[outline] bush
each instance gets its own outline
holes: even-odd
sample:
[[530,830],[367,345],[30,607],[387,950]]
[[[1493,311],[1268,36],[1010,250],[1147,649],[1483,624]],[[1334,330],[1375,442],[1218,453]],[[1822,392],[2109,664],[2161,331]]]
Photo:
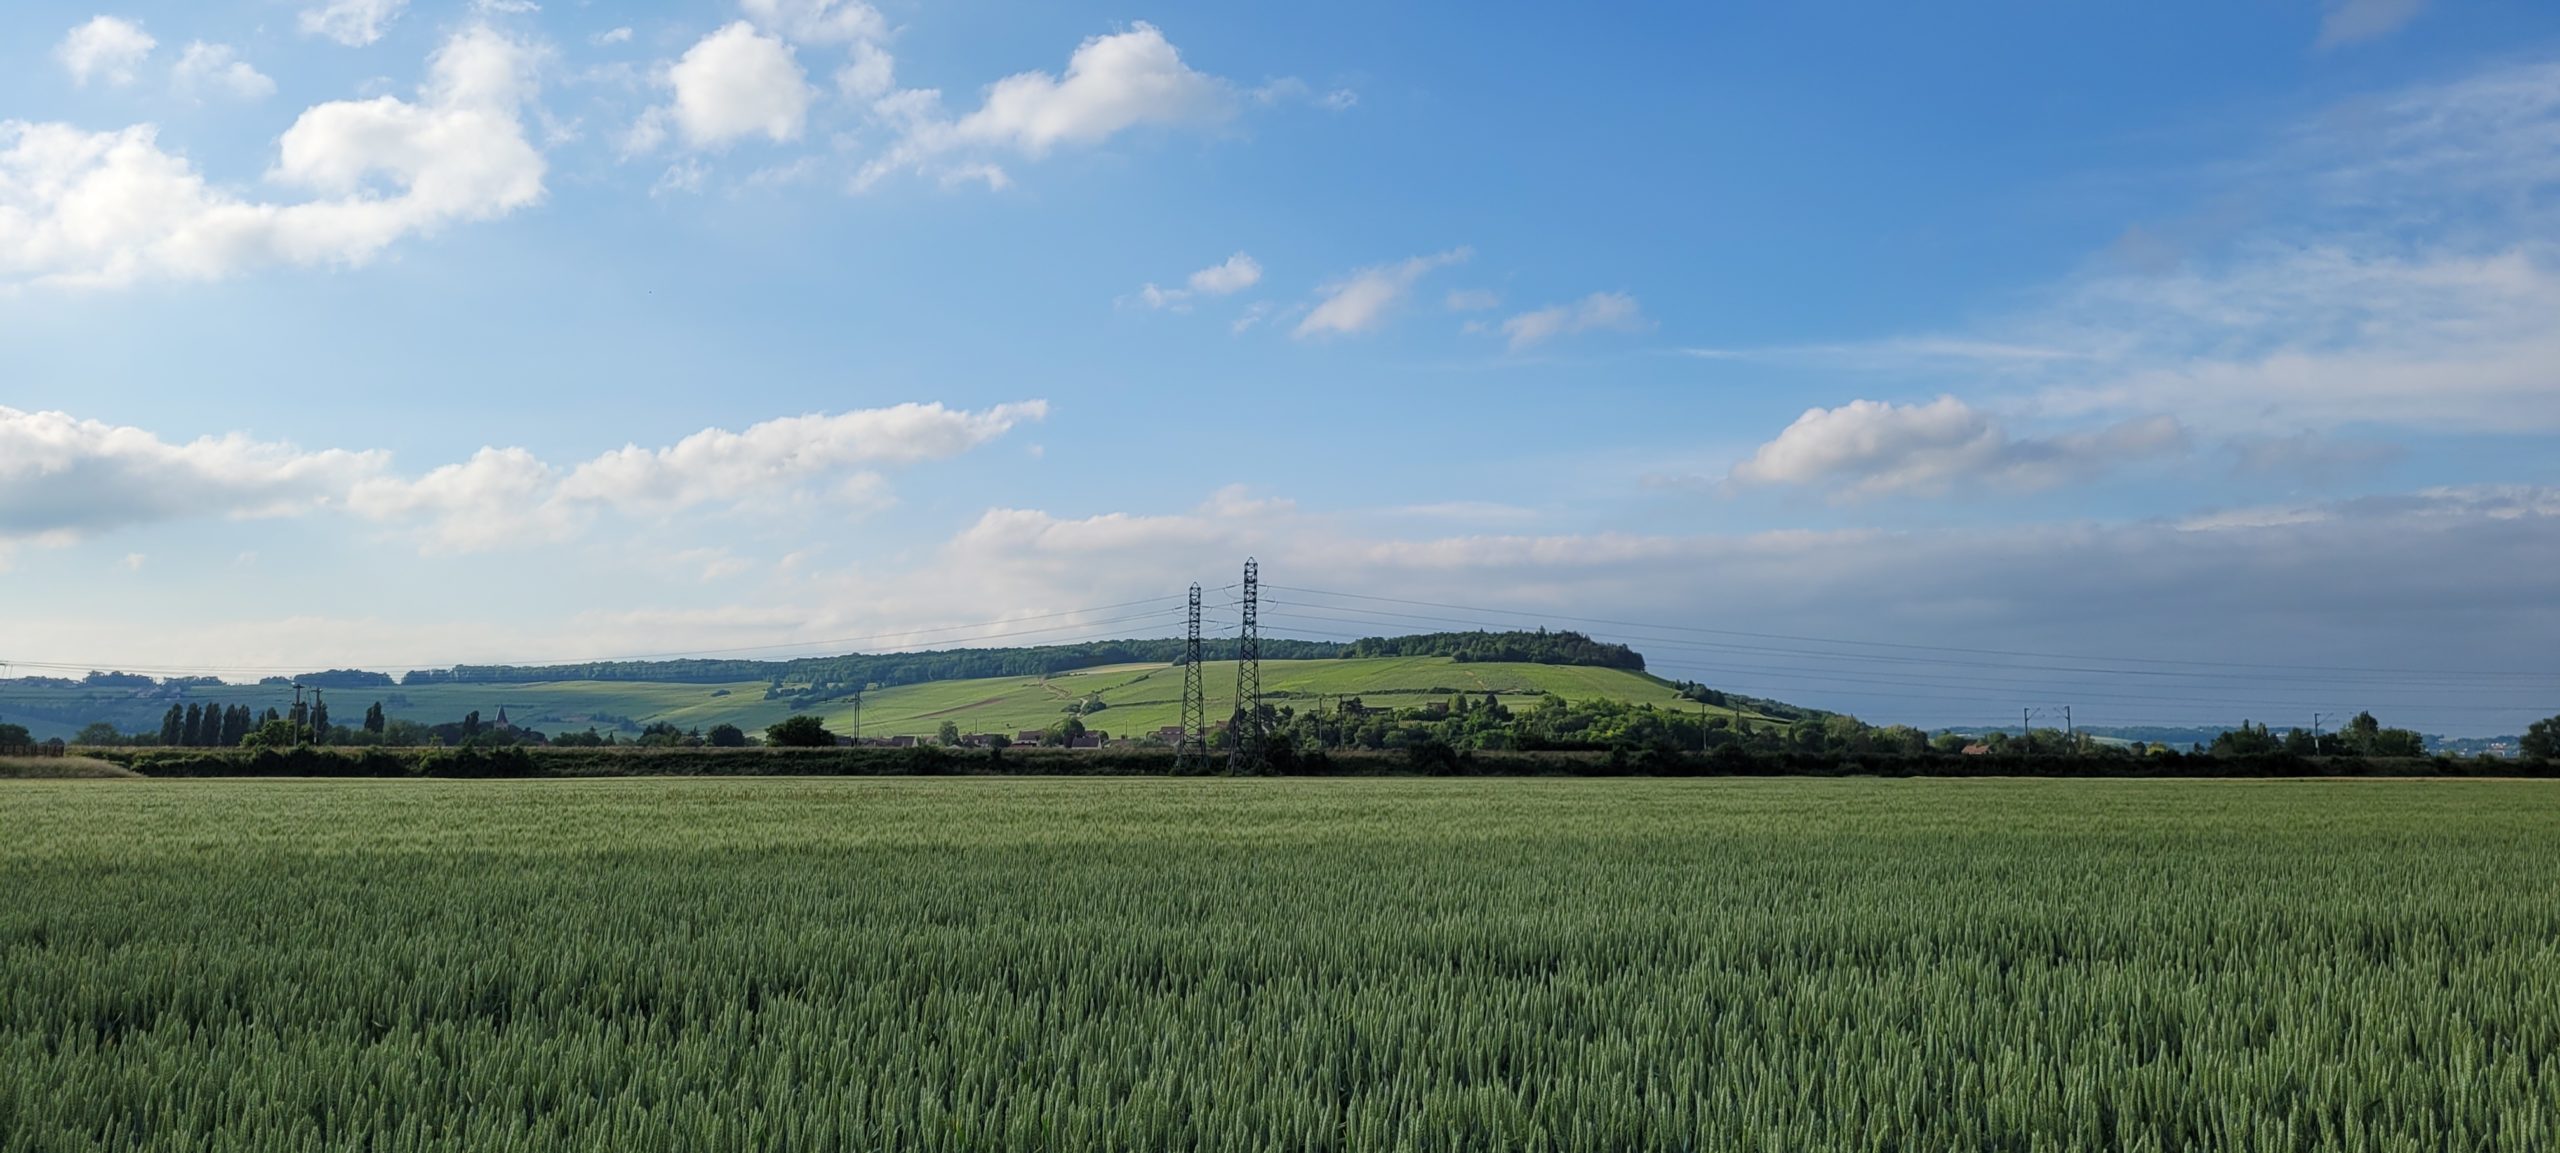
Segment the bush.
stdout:
[[803,714],[793,716],[768,728],[766,732],[767,743],[773,746],[787,748],[832,747],[837,743],[835,735],[825,728],[820,718]]

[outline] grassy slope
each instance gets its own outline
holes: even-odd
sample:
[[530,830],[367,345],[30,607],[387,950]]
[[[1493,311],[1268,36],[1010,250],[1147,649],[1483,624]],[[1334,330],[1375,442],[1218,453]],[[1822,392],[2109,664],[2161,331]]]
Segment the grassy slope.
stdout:
[[[1183,676],[1179,667],[1145,665],[1089,670],[1048,679],[1010,678],[937,682],[879,690],[865,696],[861,729],[866,736],[931,735],[948,719],[967,732],[1014,732],[1044,727],[1064,716],[1064,706],[1082,696],[1097,695],[1109,708],[1088,718],[1090,726],[1117,734],[1138,734],[1179,723]],[[1479,697],[1490,691],[1516,707],[1549,692],[1572,700],[1608,698],[1694,709],[1665,684],[1643,674],[1596,668],[1527,664],[1461,663],[1445,658],[1414,658],[1263,662],[1263,692],[1300,711],[1332,707],[1334,697],[1359,696],[1369,706],[1411,707],[1460,692]],[[1202,669],[1209,718],[1216,721],[1233,714],[1236,670],[1233,662],[1212,662]],[[852,703],[839,700],[818,711],[836,731],[851,732]]]
[[[429,723],[454,722],[473,709],[492,722],[502,706],[514,722],[549,732],[615,725],[594,720],[600,713],[642,724],[663,719],[688,729],[727,722],[755,732],[795,711],[787,701],[766,701],[761,680],[721,685],[574,681],[511,685],[442,685],[330,691],[333,723],[354,723],[376,699],[395,717]],[[863,734],[932,736],[947,717],[971,733],[1042,728],[1062,717],[1068,701],[1097,692],[1110,707],[1088,723],[1112,733],[1139,733],[1179,722],[1182,672],[1168,665],[1134,665],[1084,670],[1051,678],[1003,678],[934,682],[879,690],[865,696]],[[1684,708],[1670,687],[1645,674],[1587,667],[1455,662],[1448,658],[1412,658],[1264,662],[1263,688],[1282,704],[1302,710],[1331,705],[1329,698],[1356,694],[1372,706],[1408,707],[1459,692],[1478,696],[1493,691],[1515,705],[1549,691],[1572,700],[1606,698]],[[82,721],[108,719],[126,731],[156,731],[169,700],[125,698],[73,706]],[[82,692],[0,687],[0,717],[27,724],[38,739],[71,736],[78,724],[30,718],[7,706],[13,701],[70,705]],[[259,685],[188,690],[187,701],[285,708],[293,692]],[[1221,719],[1233,713],[1235,664],[1221,661],[1202,668],[1210,718]],[[812,708],[839,732],[851,732],[852,702],[844,697]]]

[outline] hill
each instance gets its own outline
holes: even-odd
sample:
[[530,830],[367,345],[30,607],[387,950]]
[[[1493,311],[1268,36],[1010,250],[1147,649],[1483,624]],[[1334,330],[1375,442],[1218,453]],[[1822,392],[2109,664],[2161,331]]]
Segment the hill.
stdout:
[[[285,709],[294,701],[293,681],[326,690],[335,723],[350,723],[377,700],[391,718],[430,724],[455,721],[475,710],[492,722],[502,707],[516,724],[551,732],[586,729],[630,732],[659,721],[690,729],[729,722],[752,732],[799,712],[818,713],[850,730],[854,694],[866,691],[865,735],[931,735],[943,718],[968,713],[966,723],[1032,729],[1057,719],[1068,697],[1112,690],[1104,705],[1140,709],[1095,726],[1131,732],[1179,722],[1180,678],[1148,675],[1178,668],[1184,642],[1155,637],[1061,645],[845,655],[787,660],[674,660],[413,670],[397,678],[378,672],[339,668],[241,686],[206,677],[154,678],[117,672],[0,681],[0,718],[27,726],[37,739],[71,738],[84,726],[102,721],[126,733],[156,733],[171,704]],[[1463,692],[1670,701],[1678,694],[1644,672],[1644,658],[1632,649],[1565,630],[1425,634],[1344,642],[1265,639],[1266,691],[1282,700],[1371,693],[1412,699]],[[1213,719],[1232,711],[1234,641],[1204,645]],[[1128,683],[1039,687],[1058,678],[1117,674]],[[1468,673],[1421,672],[1427,664],[1464,666]],[[907,717],[929,719],[918,733],[900,726]]]
[[[932,736],[947,719],[966,733],[1000,732],[1008,735],[1053,724],[1078,704],[1087,726],[1117,734],[1142,734],[1180,723],[1183,671],[1178,665],[1154,664],[1095,668],[1047,678],[994,678],[939,682],[874,690],[864,697],[861,730],[864,736]],[[1460,695],[1481,698],[1489,694],[1515,706],[1552,694],[1570,700],[1612,699],[1671,708],[1696,709],[1672,685],[1643,673],[1620,669],[1530,663],[1462,661],[1453,657],[1352,657],[1326,660],[1265,660],[1262,664],[1264,697],[1275,706],[1303,712],[1332,709],[1351,697],[1370,707],[1410,708]],[[1202,668],[1208,718],[1216,722],[1233,714],[1235,699],[1235,664],[1218,660]],[[843,697],[817,710],[837,732],[852,732],[853,702]]]

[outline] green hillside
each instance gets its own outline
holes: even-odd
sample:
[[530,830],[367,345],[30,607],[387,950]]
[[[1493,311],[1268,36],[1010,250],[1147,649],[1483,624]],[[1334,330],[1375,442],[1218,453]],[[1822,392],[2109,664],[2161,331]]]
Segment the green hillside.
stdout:
[[[1059,675],[937,682],[873,691],[863,701],[863,736],[933,735],[947,719],[966,733],[1019,731],[1044,727],[1061,718],[1072,701],[1098,699],[1106,708],[1083,716],[1088,726],[1118,735],[1138,735],[1180,723],[1182,669],[1168,665],[1126,665]],[[1696,708],[1665,683],[1644,673],[1592,667],[1455,661],[1445,656],[1263,662],[1263,691],[1274,705],[1304,711],[1334,707],[1342,697],[1358,697],[1369,707],[1411,708],[1459,694],[1480,697],[1491,692],[1515,708],[1550,693],[1570,700],[1615,699],[1674,708]],[[1234,712],[1236,666],[1231,662],[1209,662],[1202,668],[1209,719],[1223,720]],[[842,698],[817,710],[837,732],[851,732],[853,705]]]
[[[430,724],[453,721],[476,709],[491,721],[502,707],[516,724],[549,732],[593,726],[611,732],[627,720],[633,726],[664,719],[688,728],[726,722],[759,729],[791,713],[788,702],[763,700],[767,685],[761,681],[716,685],[567,681],[535,684],[449,684],[334,690],[325,694],[335,724],[353,724],[371,702],[382,701],[388,716]],[[0,681],[0,719],[26,725],[39,739],[68,738],[83,724],[104,720],[127,732],[156,732],[171,703],[246,704],[256,710],[289,708],[295,698],[292,689],[258,685],[193,686],[180,690],[111,691],[30,687]]]
[[[854,707],[849,694],[809,703],[765,699],[768,683],[684,684],[625,681],[559,681],[515,684],[444,683],[330,691],[332,721],[351,724],[377,699],[394,718],[432,724],[453,721],[474,710],[492,722],[501,708],[519,725],[553,733],[594,727],[611,733],[663,720],[689,730],[729,722],[754,733],[796,712],[815,712],[837,731],[851,733]],[[872,690],[863,701],[862,734],[932,736],[947,719],[966,732],[1006,732],[1044,727],[1064,716],[1069,702],[1095,698],[1105,707],[1086,716],[1088,726],[1116,734],[1141,734],[1179,723],[1182,674],[1176,665],[1144,664],[1101,667],[1060,674],[938,681]],[[1333,707],[1342,696],[1359,696],[1369,707],[1413,707],[1461,693],[1479,697],[1491,692],[1515,707],[1550,692],[1570,700],[1611,699],[1691,709],[1668,684],[1642,672],[1585,666],[1457,661],[1446,656],[1264,661],[1263,691],[1275,704],[1301,711]],[[126,732],[155,732],[171,702],[286,708],[293,691],[260,684],[134,689],[59,688],[0,681],[0,719],[27,725],[39,739],[70,736],[89,721],[108,721]],[[1202,666],[1210,719],[1222,720],[1233,712],[1235,664],[1214,661]]]

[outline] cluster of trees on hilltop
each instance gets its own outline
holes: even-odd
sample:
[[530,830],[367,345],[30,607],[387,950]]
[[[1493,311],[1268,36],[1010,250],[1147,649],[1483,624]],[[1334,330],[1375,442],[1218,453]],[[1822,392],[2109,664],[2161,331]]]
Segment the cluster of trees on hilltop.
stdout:
[[1626,645],[1600,642],[1578,632],[1538,630],[1533,631],[1432,633],[1389,638],[1365,638],[1348,644],[1340,655],[1348,657],[1446,656],[1461,662],[1530,663],[1598,667],[1636,671],[1645,669],[1644,657]]
[[[545,666],[467,665],[438,670],[412,670],[399,679],[403,685],[466,683],[527,683],[569,680],[711,684],[764,680],[773,686],[772,696],[825,697],[872,685],[889,686],[944,680],[1046,675],[1105,665],[1180,661],[1186,648],[1181,639],[1159,638],[1011,648],[982,648],[805,658],[783,661],[716,659],[608,662]],[[1601,643],[1579,633],[1539,631],[1465,632],[1341,642],[1264,638],[1261,648],[1264,659],[1285,660],[1396,656],[1442,656],[1464,661],[1523,662],[1642,670],[1643,658],[1627,646]],[[1204,660],[1232,660],[1237,648],[1232,638],[1203,643]]]

